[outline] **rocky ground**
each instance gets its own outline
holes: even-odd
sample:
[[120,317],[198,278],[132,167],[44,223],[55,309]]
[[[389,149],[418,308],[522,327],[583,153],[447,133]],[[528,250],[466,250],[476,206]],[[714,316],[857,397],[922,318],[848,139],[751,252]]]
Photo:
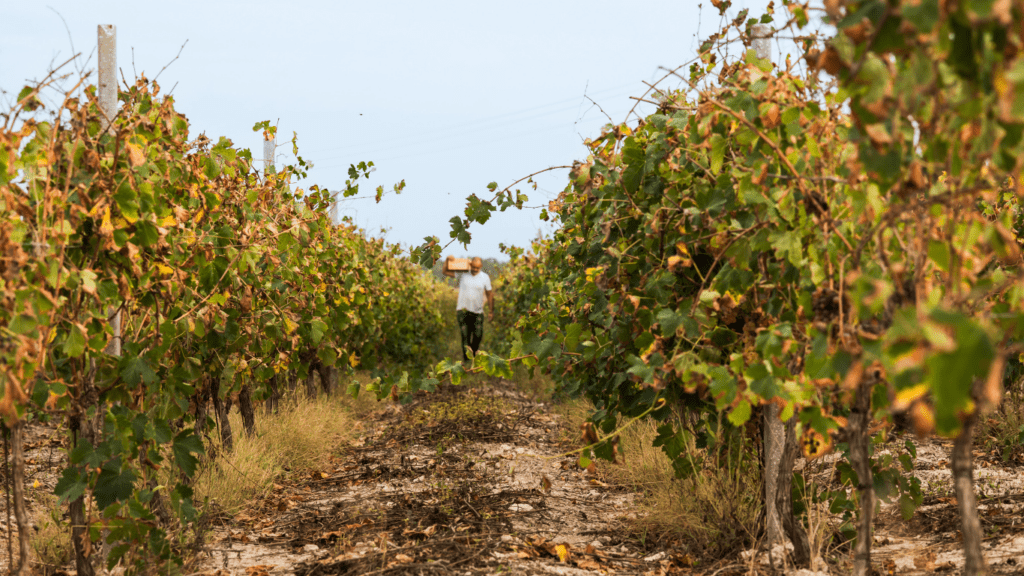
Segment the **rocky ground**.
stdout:
[[[365,433],[353,445],[339,446],[331,467],[281,479],[269,497],[252,503],[240,514],[215,518],[202,551],[187,564],[185,573],[196,576],[329,576],[345,574],[561,574],[697,574],[716,576],[748,574],[848,574],[848,552],[842,548],[824,549],[815,571],[786,569],[784,554],[773,554],[778,571],[771,567],[767,553],[751,551],[711,563],[670,545],[662,548],[629,529],[638,495],[605,483],[597,473],[579,468],[571,446],[563,442],[567,430],[551,407],[531,401],[506,381],[477,388],[449,388],[402,406],[388,402],[367,418]],[[876,526],[874,557],[879,574],[959,573],[963,563],[959,540],[959,520],[949,482],[948,443],[935,440],[919,441],[916,473],[925,489],[925,503],[908,523],[891,506],[884,506]],[[976,475],[979,505],[986,534],[986,557],[995,574],[1024,573],[1024,490],[1017,466],[979,451]],[[52,426],[35,425],[27,436],[30,491],[38,535],[58,534],[51,493],[62,465],[62,434]],[[0,517],[0,573],[6,572],[7,517]],[[49,566],[43,572],[73,574],[71,566]],[[828,460],[815,463],[820,473],[828,474]]]

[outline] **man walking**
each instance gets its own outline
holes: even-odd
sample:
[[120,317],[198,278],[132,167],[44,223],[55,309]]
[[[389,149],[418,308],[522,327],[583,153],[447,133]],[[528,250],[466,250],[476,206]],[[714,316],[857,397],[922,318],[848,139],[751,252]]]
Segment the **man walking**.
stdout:
[[457,318],[460,329],[464,362],[469,360],[466,350],[467,345],[475,355],[479,348],[483,335],[483,314],[485,300],[489,309],[489,316],[493,318],[493,310],[494,304],[492,288],[489,275],[481,271],[483,261],[478,257],[473,258],[470,264],[470,274],[450,269],[456,257],[449,255],[446,260],[441,272],[447,277],[456,277],[459,291],[457,305]]

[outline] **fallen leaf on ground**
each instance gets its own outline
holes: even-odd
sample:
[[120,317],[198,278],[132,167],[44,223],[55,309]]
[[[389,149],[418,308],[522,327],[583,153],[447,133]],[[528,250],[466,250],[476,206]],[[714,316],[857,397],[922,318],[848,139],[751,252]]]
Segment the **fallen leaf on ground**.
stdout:
[[566,562],[569,556],[569,549],[568,545],[560,544],[554,546],[555,552],[561,563],[562,562]]
[[247,576],[269,576],[269,572],[275,568],[276,568],[276,565],[254,565],[245,568]]
[[927,554],[923,554],[915,557],[913,561],[916,568],[922,570],[933,571],[935,568],[935,562],[936,556],[934,552],[928,552]]

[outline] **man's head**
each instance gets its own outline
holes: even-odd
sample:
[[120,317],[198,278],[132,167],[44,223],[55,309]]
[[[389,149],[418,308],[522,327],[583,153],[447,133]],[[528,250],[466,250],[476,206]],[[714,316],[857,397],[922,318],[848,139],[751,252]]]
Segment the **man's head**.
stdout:
[[482,259],[478,257],[474,257],[470,263],[470,270],[473,275],[477,274],[481,271],[482,267]]

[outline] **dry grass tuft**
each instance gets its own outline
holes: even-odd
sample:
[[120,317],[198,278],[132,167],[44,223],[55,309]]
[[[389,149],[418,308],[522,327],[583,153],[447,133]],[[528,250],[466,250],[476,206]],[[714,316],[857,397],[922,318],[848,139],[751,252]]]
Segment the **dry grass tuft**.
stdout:
[[54,574],[63,569],[73,554],[70,527],[61,521],[61,509],[55,496],[40,492],[34,496],[46,507],[45,517],[35,523],[34,530],[30,540],[30,545],[33,555],[34,573],[48,575]]
[[980,419],[975,438],[978,445],[987,451],[997,453],[1004,462],[1019,461],[1024,460],[1024,395],[1018,390],[1010,390],[1004,397],[998,411]]
[[329,398],[307,399],[300,396],[297,400],[285,403],[279,413],[269,415],[261,411],[257,416],[255,437],[245,436],[239,414],[230,415],[232,428],[235,432],[235,445],[232,453],[224,453],[216,446],[219,457],[207,465],[198,478],[195,489],[198,502],[207,499],[231,515],[239,511],[247,501],[261,498],[271,491],[275,479],[287,471],[296,472],[315,470],[326,465],[332,454],[336,453],[341,444],[354,437],[357,430],[355,411],[368,410],[367,402],[339,396]]
[[[756,452],[743,441],[727,450],[728,442],[715,443],[723,448],[716,452],[697,448],[692,441],[683,457],[704,459],[703,468],[688,478],[676,478],[671,461],[661,449],[651,445],[657,434],[658,423],[652,420],[641,420],[625,430],[619,439],[626,458],[625,465],[599,461],[598,469],[607,479],[643,494],[634,528],[640,538],[658,541],[681,541],[695,556],[719,558],[748,547],[754,543],[757,519],[762,507],[759,494],[761,484]],[[561,411],[571,426],[568,434],[578,441],[577,429],[591,409],[587,404],[578,401],[565,404]]]

